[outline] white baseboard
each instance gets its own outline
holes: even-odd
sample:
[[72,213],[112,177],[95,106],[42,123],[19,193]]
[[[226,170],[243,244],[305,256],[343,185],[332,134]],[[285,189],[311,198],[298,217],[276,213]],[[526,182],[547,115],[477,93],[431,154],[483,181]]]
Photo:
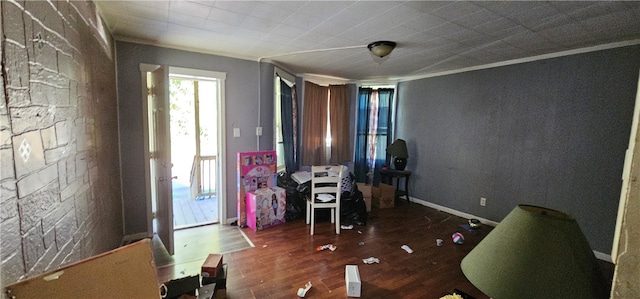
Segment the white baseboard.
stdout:
[[478,219],[481,223],[495,227],[499,223],[494,221],[487,219],[482,218],[474,215],[462,212],[446,207],[426,201],[412,197],[411,198],[411,202],[417,203],[422,205],[451,214],[457,216],[468,219],[474,219],[472,218]]
[[[411,202],[417,203],[422,205],[451,214],[457,216],[468,219],[472,219],[473,218],[478,219],[481,223],[495,227],[500,222],[497,222],[479,217],[474,215],[462,212],[446,207],[426,201],[417,198],[411,197]],[[610,263],[614,263],[613,262],[611,255],[607,254],[594,250],[593,251],[596,258]]]
[[126,244],[132,241],[135,241],[147,238],[151,238],[153,236],[149,236],[147,233],[143,232],[141,233],[139,233],[128,235],[123,236],[121,243],[121,245]]

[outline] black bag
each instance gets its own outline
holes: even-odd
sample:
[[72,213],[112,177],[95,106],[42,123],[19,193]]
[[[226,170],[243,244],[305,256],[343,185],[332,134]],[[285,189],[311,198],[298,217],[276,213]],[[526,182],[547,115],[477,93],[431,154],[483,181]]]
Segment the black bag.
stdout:
[[298,191],[299,185],[291,178],[289,174],[285,172],[278,173],[278,186],[285,189],[286,195],[286,206],[285,221],[291,221],[306,216],[306,201],[303,194]]
[[363,195],[357,188],[352,194],[345,193],[341,199],[341,222],[346,225],[353,224],[353,225],[366,226],[368,217],[364,200]]
[[346,225],[350,224],[362,226],[366,226],[368,216],[366,209],[366,205],[364,201],[363,195],[357,188],[355,177],[351,172],[348,177],[343,180],[343,186],[346,184],[349,191],[343,192],[341,196],[341,222]]

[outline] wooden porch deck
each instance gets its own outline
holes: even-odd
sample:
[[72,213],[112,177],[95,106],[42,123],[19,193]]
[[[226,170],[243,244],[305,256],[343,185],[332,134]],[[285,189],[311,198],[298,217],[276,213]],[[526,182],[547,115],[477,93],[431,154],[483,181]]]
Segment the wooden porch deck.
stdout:
[[180,229],[197,226],[219,222],[218,215],[218,201],[216,196],[199,200],[197,200],[188,198],[174,199],[173,203],[174,219],[174,229]]

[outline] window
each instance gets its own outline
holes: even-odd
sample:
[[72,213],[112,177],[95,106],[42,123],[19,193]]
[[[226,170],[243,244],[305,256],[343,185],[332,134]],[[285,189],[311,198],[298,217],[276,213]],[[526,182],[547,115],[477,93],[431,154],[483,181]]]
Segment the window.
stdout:
[[297,170],[297,109],[295,93],[295,78],[287,73],[276,68],[274,84],[274,146],[277,156],[277,172],[283,171],[292,172]]
[[370,88],[364,87],[359,90],[357,114],[357,123],[355,165],[354,173],[358,182],[376,183],[380,182],[379,173],[380,168],[387,163],[386,150],[387,146],[393,141],[393,111],[394,88]]
[[323,165],[331,163],[338,163],[351,160],[351,146],[349,130],[349,89],[348,85],[340,85],[320,86],[310,82],[305,82],[305,89],[303,123],[303,138],[302,142],[303,160],[303,165]]

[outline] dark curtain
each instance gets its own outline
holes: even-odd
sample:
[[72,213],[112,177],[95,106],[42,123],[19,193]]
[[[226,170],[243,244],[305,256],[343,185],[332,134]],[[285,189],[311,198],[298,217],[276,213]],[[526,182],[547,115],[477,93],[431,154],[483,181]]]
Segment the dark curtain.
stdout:
[[359,92],[358,104],[356,152],[354,171],[357,181],[371,183],[378,186],[380,179],[379,169],[387,162],[386,149],[391,142],[392,123],[391,120],[392,105],[394,93],[394,89],[384,89],[374,90],[370,88],[361,88]]
[[296,157],[294,147],[295,149],[294,136],[294,123],[293,96],[292,89],[284,80],[280,80],[281,100],[282,131],[285,165],[287,173],[292,173],[298,170]]
[[377,127],[375,128],[375,132],[370,138],[374,138],[375,142],[373,146],[375,146],[375,159],[374,166],[375,170],[373,180],[373,184],[376,185],[380,182],[380,170],[383,165],[389,166],[391,165],[386,165],[387,159],[386,148],[391,144],[392,122],[391,123],[392,102],[394,93],[394,89],[377,89],[378,99],[378,108]]
[[354,174],[358,182],[367,182],[367,173],[369,169],[367,161],[367,141],[369,117],[369,105],[372,89],[368,88],[360,88],[359,93],[357,106],[356,143],[356,148],[354,166]]
[[291,93],[292,97],[291,101],[293,114],[292,113],[293,127],[293,150],[294,162],[293,168],[295,171],[299,170],[300,165],[299,162],[299,155],[298,157],[299,148],[298,135],[299,137],[298,124],[298,115],[299,111],[298,109],[297,98],[296,85],[294,84],[291,88]]

